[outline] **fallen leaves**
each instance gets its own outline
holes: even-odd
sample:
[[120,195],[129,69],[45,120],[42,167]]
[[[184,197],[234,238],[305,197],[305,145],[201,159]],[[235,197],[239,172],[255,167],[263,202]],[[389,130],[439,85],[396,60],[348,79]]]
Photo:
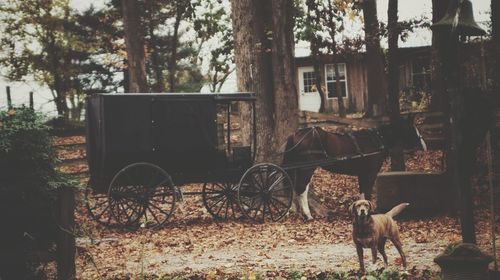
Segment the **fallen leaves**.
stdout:
[[[89,218],[82,200],[77,208],[76,223],[86,230],[78,240],[77,272],[80,279],[95,279],[99,275],[105,278],[126,274],[135,275],[142,263],[151,274],[177,271],[199,275],[204,279],[218,279],[227,273],[246,271],[242,275],[247,279],[262,277],[289,277],[288,272],[298,269],[302,271],[310,270],[310,275],[315,275],[326,269],[347,271],[359,267],[351,236],[351,222],[347,209],[358,196],[357,177],[333,174],[318,167],[313,176],[313,185],[319,199],[329,211],[328,219],[318,219],[306,223],[299,215],[291,214],[282,221],[276,223],[254,224],[239,220],[215,221],[203,206],[201,196],[189,196],[176,207],[173,217],[164,228],[157,230],[142,229],[135,232],[105,228],[95,223]],[[434,268],[432,260],[446,244],[461,240],[458,218],[440,216],[428,218],[398,221],[403,242],[410,264],[423,268]],[[407,170],[438,172],[442,170],[442,153],[438,151],[423,152],[417,151],[407,155]],[[488,248],[489,212],[480,209],[476,214],[479,245]],[[75,159],[85,156],[84,151],[76,149],[57,153],[63,159]],[[387,249],[391,263],[401,264],[392,245],[388,241]],[[59,144],[82,144],[85,138],[77,137],[54,141]],[[86,166],[77,164],[64,167],[66,172],[86,172]],[[202,184],[182,185],[182,191],[196,192],[201,190]],[[82,242],[91,234],[94,242]],[[389,164],[387,160],[382,170],[388,170]]]

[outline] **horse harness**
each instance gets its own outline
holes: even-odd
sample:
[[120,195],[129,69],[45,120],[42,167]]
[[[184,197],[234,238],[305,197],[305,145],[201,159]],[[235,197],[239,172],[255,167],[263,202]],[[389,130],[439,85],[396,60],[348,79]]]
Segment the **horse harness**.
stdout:
[[385,151],[386,147],[384,143],[383,137],[378,129],[372,128],[366,129],[367,134],[372,142],[375,142],[378,147],[376,147],[377,151],[376,152],[364,153],[356,137],[353,132],[349,132],[344,134],[325,131],[326,133],[340,135],[347,135],[351,140],[356,150],[356,154],[349,156],[331,157],[333,156],[329,155],[325,147],[318,130],[321,128],[315,126],[310,128],[310,130],[300,138],[298,142],[293,146],[282,153],[287,153],[292,151],[298,147],[305,139],[309,134],[312,134],[313,138],[317,140],[320,146],[320,150],[314,150],[303,152],[303,154],[310,155],[323,155],[326,160],[345,160],[355,158],[370,156]]

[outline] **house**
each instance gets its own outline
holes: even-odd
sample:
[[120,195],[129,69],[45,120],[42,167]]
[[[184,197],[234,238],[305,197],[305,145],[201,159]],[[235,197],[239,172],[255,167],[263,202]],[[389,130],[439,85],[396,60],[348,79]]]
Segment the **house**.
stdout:
[[[320,74],[325,96],[325,110],[328,112],[338,112],[338,103],[335,91],[336,87],[336,80],[334,62],[338,64],[341,87],[344,105],[347,111],[352,113],[365,111],[368,90],[367,85],[366,53],[360,53],[341,57],[335,62],[333,56],[325,55],[320,57]],[[430,46],[403,48],[399,49],[400,57],[400,89],[411,88],[427,91],[430,89],[430,73],[431,51]],[[313,58],[309,56],[307,57],[299,57],[295,58],[299,101],[299,109],[305,111],[313,111],[318,112],[321,100],[315,85],[315,74],[313,64]]]

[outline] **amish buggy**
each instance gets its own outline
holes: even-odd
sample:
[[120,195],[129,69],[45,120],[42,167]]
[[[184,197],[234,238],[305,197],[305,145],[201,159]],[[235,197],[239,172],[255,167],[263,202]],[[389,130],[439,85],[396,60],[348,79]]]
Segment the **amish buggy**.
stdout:
[[[86,204],[91,217],[104,225],[132,227],[142,226],[157,227],[166,223],[174,211],[176,202],[186,195],[201,195],[205,207],[214,218],[223,219],[243,215],[253,220],[280,220],[290,209],[293,196],[293,183],[286,171],[277,165],[265,163],[253,166],[255,151],[255,97],[253,93],[212,94],[188,93],[172,93],[148,94],[97,94],[88,99],[86,110],[87,118],[87,152],[90,174],[89,186],[86,190]],[[233,146],[231,139],[233,135],[231,122],[232,108],[239,103],[246,103],[250,109],[251,118],[249,139],[244,139],[243,144]],[[202,192],[183,192],[179,186],[190,183],[203,183]]]
[[[172,215],[177,201],[188,195],[201,195],[203,203],[209,213],[216,219],[225,219],[243,216],[252,221],[279,221],[289,212],[296,192],[300,207],[307,218],[311,218],[307,200],[308,183],[315,168],[320,166],[334,172],[344,173],[359,176],[360,191],[368,193],[387,153],[387,148],[399,143],[403,148],[413,148],[424,144],[412,120],[348,134],[330,133],[316,127],[302,129],[289,137],[283,156],[283,164],[279,166],[271,163],[254,164],[256,141],[255,95],[251,93],[204,94],[196,93],[179,93],[135,94],[98,94],[90,97],[87,102],[87,153],[90,175],[90,181],[85,193],[87,207],[91,217],[106,226],[143,227],[158,227],[164,225]],[[245,102],[250,111],[249,125],[251,132],[237,145],[232,142],[234,134],[231,119],[233,108]],[[204,183],[201,192],[182,191],[182,185],[191,183]]]

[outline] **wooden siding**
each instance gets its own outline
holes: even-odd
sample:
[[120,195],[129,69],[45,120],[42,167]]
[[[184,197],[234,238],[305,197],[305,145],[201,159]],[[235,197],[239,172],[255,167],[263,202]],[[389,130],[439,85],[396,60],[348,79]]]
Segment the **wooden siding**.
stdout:
[[[366,68],[362,59],[360,58],[353,58],[352,60],[346,61],[340,61],[339,63],[346,63],[347,94],[347,98],[343,99],[344,104],[347,112],[362,112],[367,98],[367,93]],[[326,65],[334,63],[331,57],[326,56],[321,58],[321,74],[322,82],[325,94],[325,108],[326,112],[338,113],[338,102],[336,98],[328,98],[326,90],[326,73],[325,69]],[[309,57],[296,58],[296,67],[304,67],[313,65],[312,59]],[[298,75],[296,79],[297,84],[298,86]],[[300,91],[299,87],[296,88]]]

